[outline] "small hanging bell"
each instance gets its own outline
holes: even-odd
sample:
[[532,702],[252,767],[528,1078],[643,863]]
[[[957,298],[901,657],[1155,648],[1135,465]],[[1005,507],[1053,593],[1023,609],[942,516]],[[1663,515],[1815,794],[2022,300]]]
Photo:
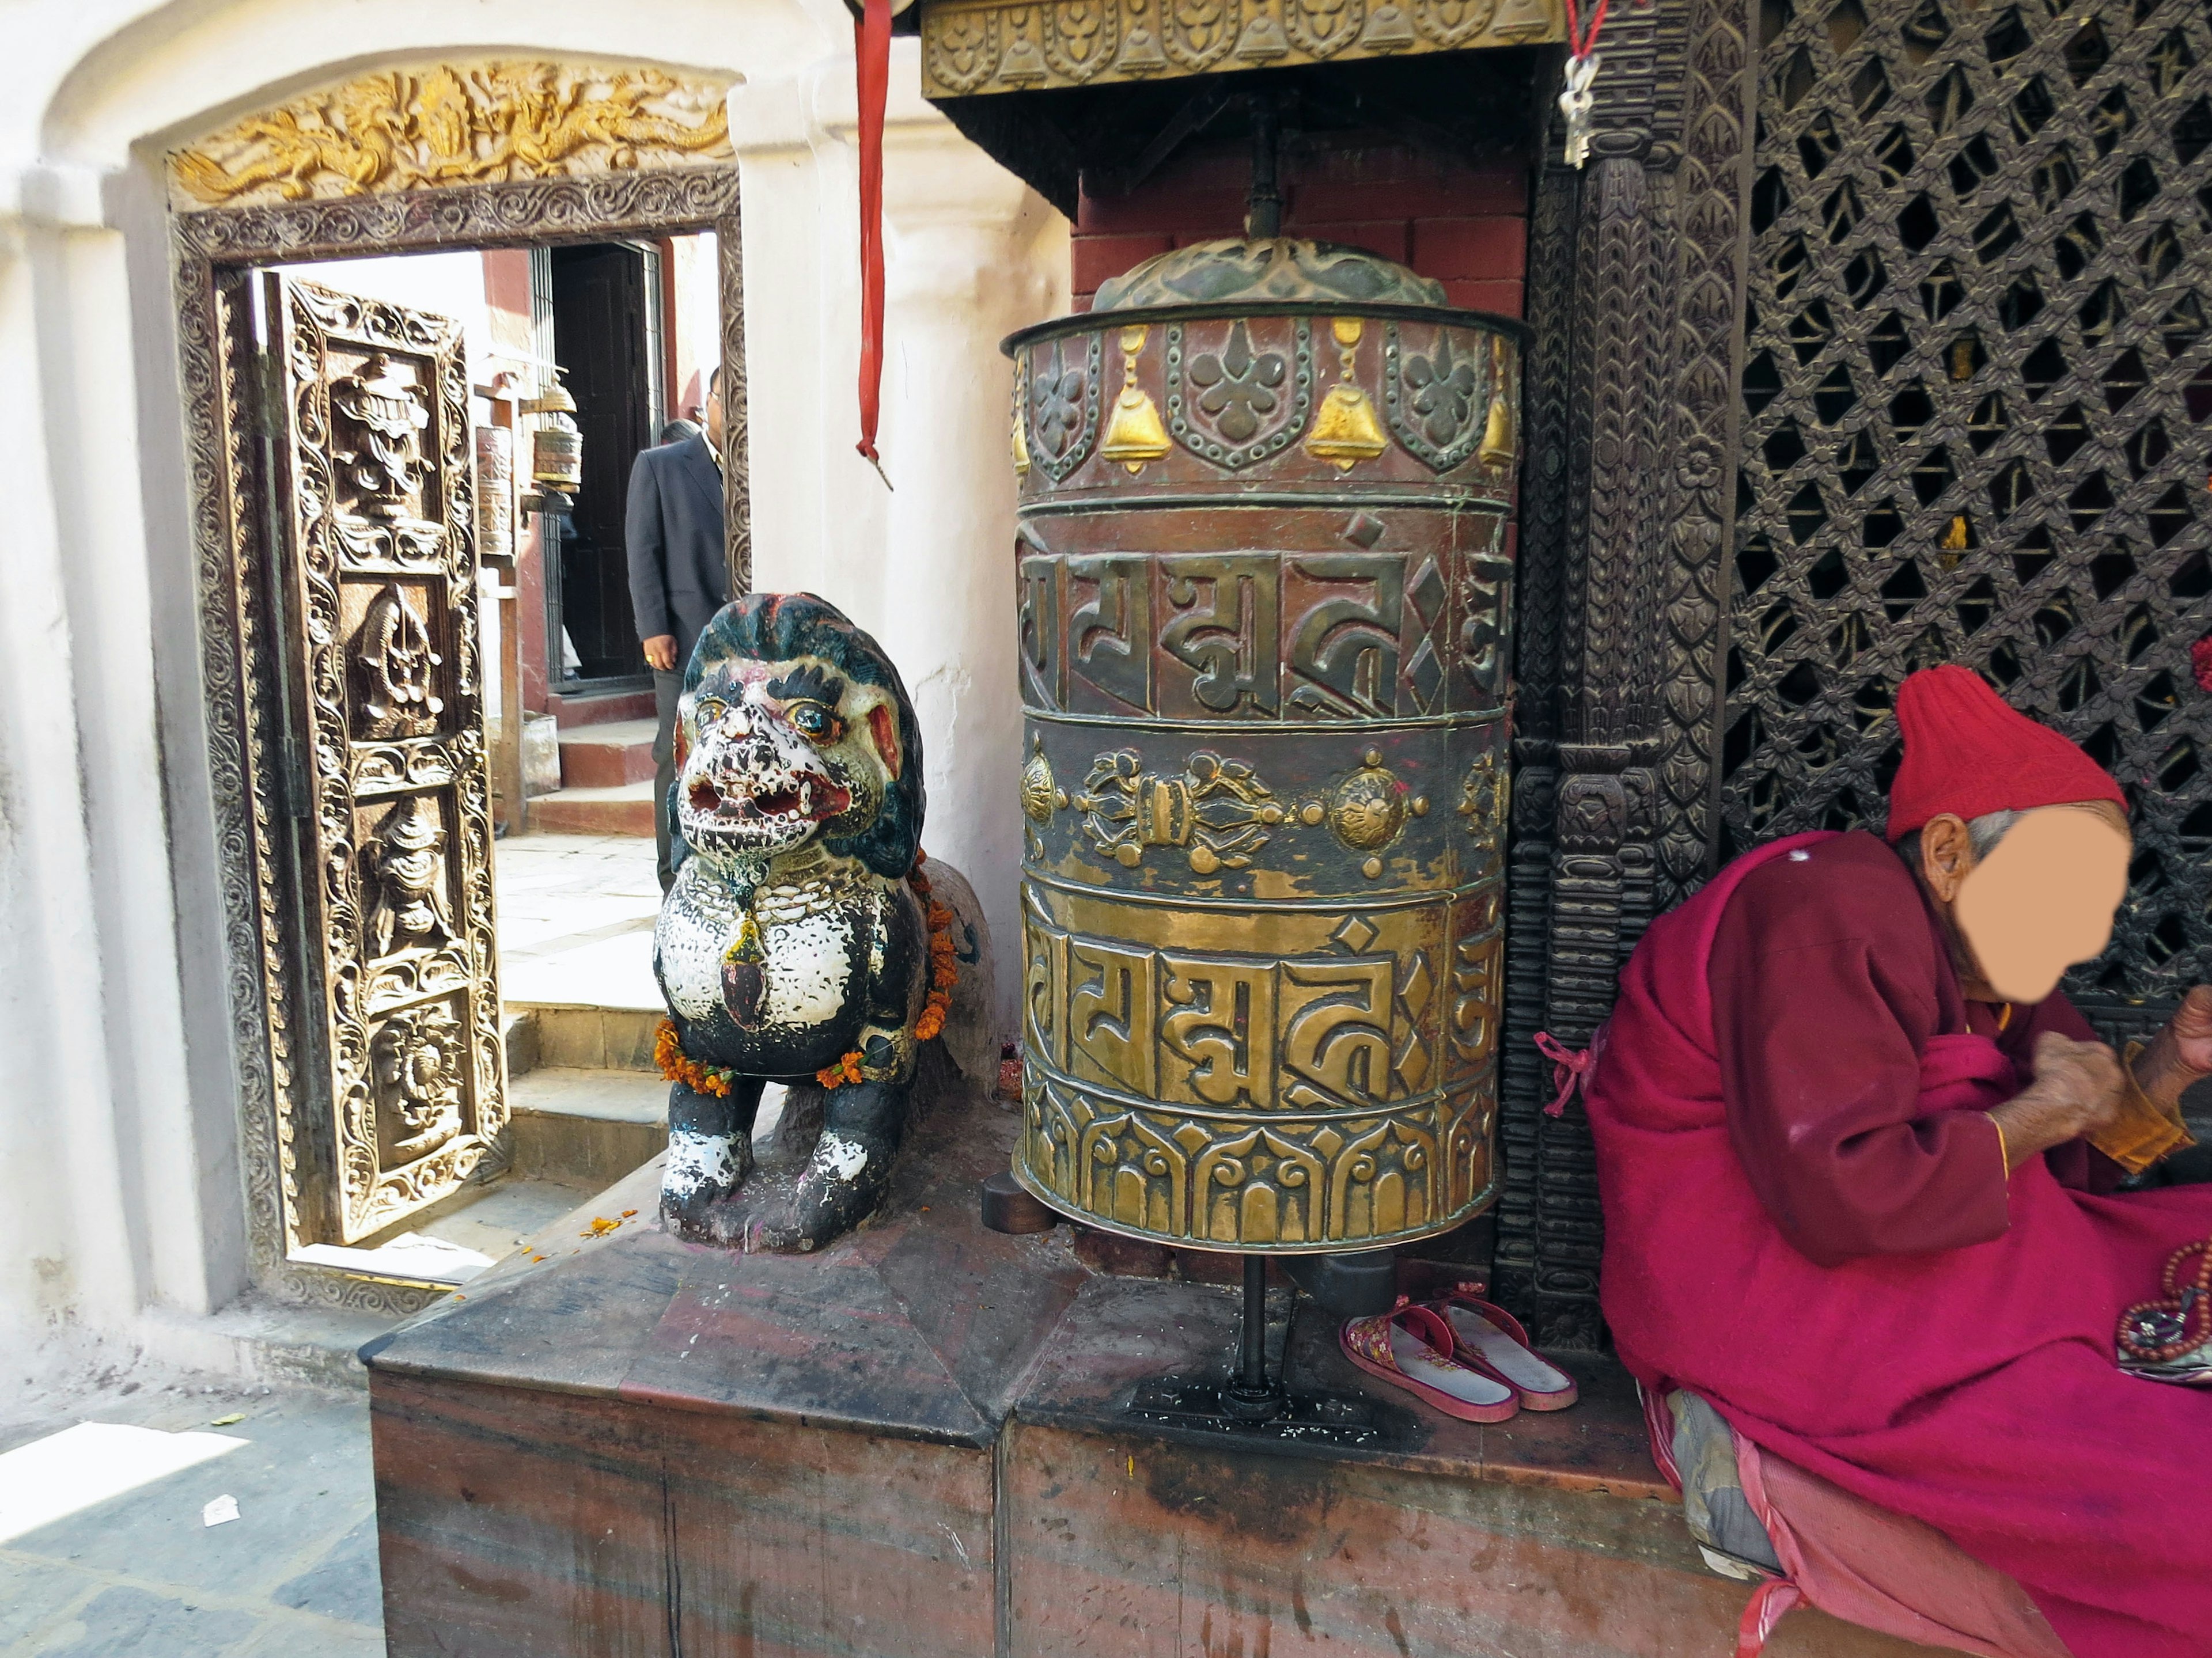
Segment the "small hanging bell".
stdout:
[[1137,361],[1149,332],[1145,325],[1133,325],[1121,330],[1120,343],[1124,360],[1124,380],[1098,452],[1106,462],[1123,465],[1133,476],[1148,462],[1165,455],[1171,446],[1155,403],[1138,383]]
[[1357,318],[1333,319],[1332,330],[1340,350],[1339,380],[1328,388],[1304,446],[1309,453],[1348,471],[1354,464],[1377,457],[1388,447],[1388,440],[1370,398],[1354,381],[1357,348],[1364,332],[1364,321]]
[[1490,404],[1485,432],[1478,454],[1480,464],[1492,467],[1510,465],[1516,457],[1517,436],[1512,408],[1503,394],[1493,398]]

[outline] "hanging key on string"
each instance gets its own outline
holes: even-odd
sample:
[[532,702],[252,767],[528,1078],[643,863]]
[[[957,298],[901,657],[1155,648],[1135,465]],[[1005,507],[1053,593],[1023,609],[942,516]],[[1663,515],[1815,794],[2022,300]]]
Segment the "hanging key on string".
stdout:
[[1602,60],[1595,49],[1610,2],[1600,0],[1591,14],[1587,30],[1583,28],[1575,0],[1566,0],[1569,55],[1565,69],[1565,87],[1557,101],[1566,120],[1565,161],[1579,170],[1588,159],[1593,131],[1594,96],[1592,87]]

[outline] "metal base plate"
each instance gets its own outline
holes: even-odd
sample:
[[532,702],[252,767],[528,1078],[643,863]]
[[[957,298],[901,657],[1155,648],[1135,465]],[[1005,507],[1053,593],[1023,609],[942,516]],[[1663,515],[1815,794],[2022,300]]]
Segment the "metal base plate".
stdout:
[[1168,1376],[1138,1384],[1124,1412],[1138,1420],[1184,1430],[1252,1439],[1360,1446],[1378,1443],[1383,1436],[1383,1424],[1371,1401],[1353,1396],[1325,1393],[1277,1393],[1275,1412],[1258,1420],[1250,1413],[1255,1406],[1233,1385],[1215,1379]]

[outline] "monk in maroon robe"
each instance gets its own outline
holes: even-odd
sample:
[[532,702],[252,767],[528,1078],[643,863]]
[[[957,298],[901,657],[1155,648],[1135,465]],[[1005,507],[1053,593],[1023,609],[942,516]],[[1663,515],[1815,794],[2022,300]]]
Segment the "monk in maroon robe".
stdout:
[[[1746,1439],[1871,1503],[1927,1522],[2025,1588],[2075,1658],[2203,1658],[2212,1652],[2212,1394],[2124,1372],[2114,1337],[2125,1309],[2154,1297],[2168,1254],[2212,1232],[2212,1186],[2118,1192],[2123,1168],[2091,1145],[2180,1145],[2179,1093],[2212,1069],[2212,990],[2197,987],[2148,1048],[2124,1061],[2053,987],[2061,968],[2098,951],[2028,902],[1976,920],[1977,867],[1996,872],[2008,835],[2125,835],[2124,794],[2066,739],[2011,711],[1968,670],[1944,667],[1908,678],[1897,700],[1906,754],[1892,794],[1889,834],[1800,835],[1747,853],[1650,930],[1630,963],[1586,1083],[1607,1227],[1602,1304],[1623,1359],[1646,1386],[1701,1393]],[[2125,875],[2124,839],[2078,885],[2067,862],[2047,883],[2051,914],[2116,902]]]

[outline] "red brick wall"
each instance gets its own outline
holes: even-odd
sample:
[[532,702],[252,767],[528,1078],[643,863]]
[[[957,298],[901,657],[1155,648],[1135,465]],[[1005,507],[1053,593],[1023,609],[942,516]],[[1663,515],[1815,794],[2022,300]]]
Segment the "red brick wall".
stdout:
[[[1283,182],[1285,234],[1348,243],[1374,251],[1445,283],[1449,304],[1518,317],[1522,314],[1527,234],[1528,177],[1522,161],[1503,158],[1486,166],[1448,163],[1386,140],[1346,135],[1340,140],[1309,139],[1285,161]],[[1249,149],[1239,143],[1179,155],[1127,196],[1082,199],[1073,241],[1073,286],[1077,310],[1087,309],[1099,283],[1151,256],[1188,243],[1241,234],[1249,172]]]

